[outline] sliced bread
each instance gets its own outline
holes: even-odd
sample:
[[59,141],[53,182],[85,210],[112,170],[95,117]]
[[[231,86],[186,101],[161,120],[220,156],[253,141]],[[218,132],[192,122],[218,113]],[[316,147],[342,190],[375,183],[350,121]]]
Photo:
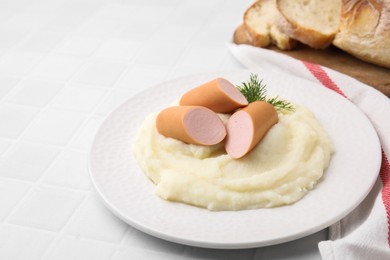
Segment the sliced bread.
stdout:
[[281,15],[277,22],[278,29],[289,37],[297,40],[316,49],[323,49],[330,45],[338,30],[339,26],[341,4],[341,0],[324,0],[320,1],[316,0],[276,0],[276,7]]
[[365,0],[361,1],[353,0],[343,0],[343,4],[341,14],[340,30],[337,34],[333,42],[334,45],[360,59],[379,65],[390,68],[390,0],[377,1],[373,0]]
[[239,25],[234,32],[233,39],[234,43],[238,44],[242,44],[255,45],[251,43],[253,42],[252,37],[246,29],[245,25],[243,24]]
[[281,49],[285,50],[292,49],[297,42],[280,31],[276,26],[275,22],[279,17],[280,15],[276,9],[275,0],[259,0],[250,6],[245,12],[243,20],[244,20],[243,24],[237,28],[234,34],[234,42],[238,44],[244,43],[259,47],[266,47],[272,44],[274,44]]

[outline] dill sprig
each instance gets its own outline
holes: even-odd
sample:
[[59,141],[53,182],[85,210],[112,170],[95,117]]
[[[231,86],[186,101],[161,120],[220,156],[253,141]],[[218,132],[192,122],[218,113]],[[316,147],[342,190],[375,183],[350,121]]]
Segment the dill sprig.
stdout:
[[282,99],[278,99],[278,96],[272,98],[270,98],[265,101],[267,102],[274,106],[276,110],[281,111],[281,110],[294,111],[294,108],[292,104],[287,101]]
[[266,85],[258,78],[257,74],[251,74],[248,82],[242,82],[242,86],[236,86],[239,90],[245,97],[249,103],[251,103],[255,101],[264,101],[266,98]]
[[252,73],[250,76],[249,81],[240,83],[243,85],[237,87],[239,90],[245,97],[249,103],[256,101],[265,101],[269,103],[274,106],[277,111],[287,110],[288,111],[294,111],[293,105],[287,101],[279,98],[278,96],[270,98],[267,98],[267,93],[266,84],[262,82],[264,81],[259,79],[257,74]]

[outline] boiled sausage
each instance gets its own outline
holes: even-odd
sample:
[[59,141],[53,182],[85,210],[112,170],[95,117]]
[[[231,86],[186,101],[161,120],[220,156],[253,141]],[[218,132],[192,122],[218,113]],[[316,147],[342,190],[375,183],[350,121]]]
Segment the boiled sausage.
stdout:
[[198,106],[172,106],[174,107],[169,107],[161,111],[157,117],[156,122],[156,127],[159,133],[165,136],[177,139],[189,144],[208,145],[213,145],[222,141],[226,135],[226,129],[222,121],[215,112],[207,108]]
[[228,113],[232,112],[241,107],[248,105],[248,102],[242,93],[230,82],[223,78],[217,78],[213,80],[203,84],[189,91],[183,95],[180,101],[180,105],[188,105],[203,106],[208,108],[218,113]]
[[274,107],[269,103],[262,101],[256,101],[251,103],[246,107],[234,113],[229,119],[226,126],[227,130],[227,135],[225,144],[225,148],[228,154],[233,158],[241,158],[254,148],[261,140],[272,126],[278,122],[278,115]]

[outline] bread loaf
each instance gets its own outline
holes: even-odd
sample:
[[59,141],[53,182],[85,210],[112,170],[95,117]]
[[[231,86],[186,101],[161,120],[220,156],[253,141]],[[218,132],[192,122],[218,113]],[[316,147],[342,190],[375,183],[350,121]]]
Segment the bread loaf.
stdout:
[[341,17],[340,28],[333,42],[334,45],[362,60],[386,67],[390,69],[390,0],[343,0],[341,12]]
[[360,59],[383,67],[390,68],[390,0],[265,0],[258,0],[245,11],[243,24],[237,28],[234,34],[234,42],[238,44],[248,44],[260,47],[266,47],[273,43],[280,49],[285,50],[293,49],[298,41],[315,49],[323,49],[332,44]]

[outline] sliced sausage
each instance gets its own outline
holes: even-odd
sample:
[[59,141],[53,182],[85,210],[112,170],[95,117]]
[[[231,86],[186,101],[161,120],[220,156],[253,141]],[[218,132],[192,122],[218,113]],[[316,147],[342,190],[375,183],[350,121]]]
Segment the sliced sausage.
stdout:
[[261,140],[272,126],[278,122],[278,115],[274,107],[269,103],[262,101],[256,101],[251,103],[246,107],[234,113],[229,119],[227,123],[227,136],[225,144],[225,149],[230,156],[237,159],[242,157],[252,150]]
[[248,102],[242,93],[231,83],[227,80],[223,78],[217,78],[213,80],[203,84],[189,91],[183,95],[180,101],[180,105],[188,105],[203,106],[208,108],[218,113],[228,113],[232,112],[241,107],[248,105]]
[[222,121],[215,112],[207,108],[198,106],[172,106],[174,107],[169,107],[161,111],[157,117],[156,122],[156,127],[159,133],[165,136],[177,139],[189,144],[208,145],[213,145],[222,141],[226,135],[226,129]]

